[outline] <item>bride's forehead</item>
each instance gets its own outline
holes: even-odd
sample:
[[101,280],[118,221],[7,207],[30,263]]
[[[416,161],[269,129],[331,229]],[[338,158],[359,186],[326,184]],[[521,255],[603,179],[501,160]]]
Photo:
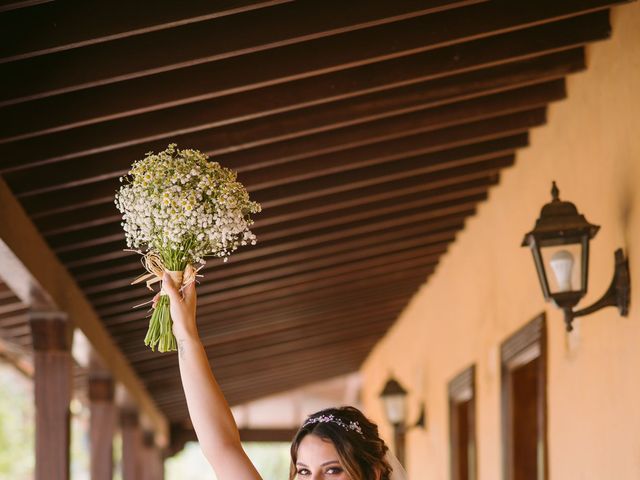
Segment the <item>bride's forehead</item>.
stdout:
[[331,456],[332,458],[338,459],[337,451],[333,443],[329,439],[325,439],[313,434],[309,434],[303,438],[298,448],[298,459],[304,462],[303,458],[314,458]]

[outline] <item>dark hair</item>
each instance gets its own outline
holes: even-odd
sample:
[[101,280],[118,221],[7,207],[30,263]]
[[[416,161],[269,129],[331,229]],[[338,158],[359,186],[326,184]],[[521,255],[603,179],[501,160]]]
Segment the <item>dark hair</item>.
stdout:
[[[295,478],[297,471],[296,466],[298,449],[303,438],[310,434],[332,442],[340,458],[341,463],[352,480],[389,480],[392,470],[386,458],[388,447],[379,436],[377,425],[370,421],[357,408],[347,406],[338,408],[331,408],[319,411],[309,416],[306,421],[296,434],[291,445],[291,457],[290,480]],[[342,424],[333,421],[315,422],[308,423],[310,419],[316,419],[321,416],[327,417],[331,415]],[[360,427],[361,433],[355,429],[345,427],[356,421]]]

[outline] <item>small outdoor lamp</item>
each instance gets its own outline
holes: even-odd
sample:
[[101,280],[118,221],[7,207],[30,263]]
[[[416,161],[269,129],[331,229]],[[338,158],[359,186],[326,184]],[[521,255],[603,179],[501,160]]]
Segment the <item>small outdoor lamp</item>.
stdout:
[[424,404],[421,404],[419,417],[416,423],[411,426],[406,426],[406,414],[407,416],[406,402],[407,392],[398,381],[391,377],[386,383],[380,395],[384,405],[388,421],[393,425],[396,455],[400,463],[404,465],[405,457],[405,433],[412,428],[418,427],[425,428],[425,409]]
[[556,306],[564,311],[567,331],[571,331],[574,318],[589,314],[607,306],[616,306],[622,316],[626,316],[628,312],[630,286],[627,260],[621,249],[616,250],[614,278],[611,285],[603,297],[592,305],[574,312],[573,308],[587,292],[589,260],[589,243],[601,227],[589,223],[578,211],[575,204],[559,200],[559,191],[554,181],[552,187],[552,201],[544,206],[533,230],[525,235],[522,245],[531,248],[542,290],[546,301],[552,300]]

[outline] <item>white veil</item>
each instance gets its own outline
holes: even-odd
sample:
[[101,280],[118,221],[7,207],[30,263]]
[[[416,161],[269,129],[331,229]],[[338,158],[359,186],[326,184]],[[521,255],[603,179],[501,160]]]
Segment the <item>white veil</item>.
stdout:
[[388,462],[392,468],[392,472],[390,480],[408,480],[408,475],[404,468],[394,454],[388,449],[386,456]]

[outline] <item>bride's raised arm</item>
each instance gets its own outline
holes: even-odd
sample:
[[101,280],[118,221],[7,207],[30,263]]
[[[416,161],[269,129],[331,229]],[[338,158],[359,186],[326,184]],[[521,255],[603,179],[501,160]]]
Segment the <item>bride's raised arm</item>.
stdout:
[[215,471],[219,480],[261,480],[260,476],[242,448],[238,429],[226,400],[210,368],[206,354],[198,334],[196,323],[196,294],[194,282],[184,288],[183,295],[177,290],[166,273],[163,282],[163,289],[169,294],[174,336],[177,338],[180,374],[191,420],[204,455]]

